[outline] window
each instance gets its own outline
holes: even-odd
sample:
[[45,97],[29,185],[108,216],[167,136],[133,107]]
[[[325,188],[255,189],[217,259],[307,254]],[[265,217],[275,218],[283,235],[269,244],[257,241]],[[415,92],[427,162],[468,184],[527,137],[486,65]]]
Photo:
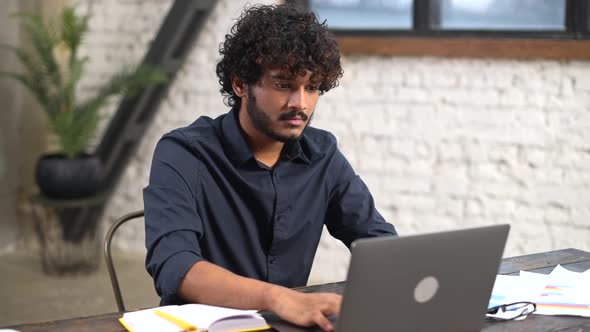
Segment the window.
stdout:
[[300,4],[315,12],[320,20],[325,20],[338,39],[344,53],[371,53],[401,55],[419,55],[489,57],[575,59],[590,59],[590,6],[587,0],[293,0],[287,1]]
[[412,18],[413,0],[394,0],[372,1],[346,0],[310,0],[310,6],[322,20],[326,19],[329,23],[330,28],[336,30],[347,30],[351,29],[366,30],[377,30],[408,29],[412,29]]
[[468,0],[442,0],[435,3],[436,7],[430,13],[432,28],[440,30],[484,30],[501,31],[505,30],[522,31],[566,31],[566,0],[480,0],[476,1]]

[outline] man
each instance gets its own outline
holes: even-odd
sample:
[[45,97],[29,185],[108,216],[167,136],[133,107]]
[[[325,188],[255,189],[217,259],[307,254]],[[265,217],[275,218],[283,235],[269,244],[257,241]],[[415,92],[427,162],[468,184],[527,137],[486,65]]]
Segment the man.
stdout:
[[252,6],[243,13],[220,48],[222,58],[217,65],[217,74],[231,111],[214,119],[202,117],[189,126],[172,131],[161,139],[155,150],[149,183],[144,192],[147,255],[146,265],[164,305],[194,302],[233,307],[269,310],[296,324],[308,326],[316,324],[326,331],[333,328],[326,316],[339,313],[341,297],[335,294],[304,294],[288,288],[306,285],[323,226],[348,247],[356,238],[396,235],[395,229],[376,211],[371,194],[339,150],[334,135],[308,126],[320,95],[336,86],[342,74],[339,50],[324,24],[320,24],[312,13],[300,12],[291,6]]

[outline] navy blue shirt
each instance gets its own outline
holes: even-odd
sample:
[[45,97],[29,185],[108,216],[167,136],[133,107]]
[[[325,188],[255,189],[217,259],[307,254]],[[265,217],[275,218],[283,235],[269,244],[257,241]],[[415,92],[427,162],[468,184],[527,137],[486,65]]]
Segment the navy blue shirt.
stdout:
[[214,119],[202,117],[189,126],[175,130],[163,136],[157,145],[153,158],[149,184],[144,190],[144,201],[147,249],[146,266],[154,281],[162,305],[185,303],[177,295],[177,289],[182,279],[194,263],[205,260],[229,270],[239,275],[289,287],[304,286],[307,282],[324,224],[332,235],[349,247],[354,239],[396,234],[395,228],[384,220],[375,207],[373,199],[368,189],[339,150],[334,136],[326,131],[308,127],[299,141],[285,146],[278,163],[271,169],[256,160],[243,135],[237,116],[238,111],[231,111]]

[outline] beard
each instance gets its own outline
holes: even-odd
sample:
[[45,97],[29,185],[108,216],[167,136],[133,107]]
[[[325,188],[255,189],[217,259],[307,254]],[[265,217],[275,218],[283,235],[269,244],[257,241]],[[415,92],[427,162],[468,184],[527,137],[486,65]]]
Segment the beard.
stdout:
[[256,98],[248,86],[248,95],[246,107],[247,112],[255,128],[273,140],[285,143],[290,143],[299,141],[308,125],[310,124],[314,114],[308,117],[304,112],[295,110],[284,113],[279,116],[279,121],[293,119],[297,117],[301,118],[304,121],[306,121],[305,126],[299,135],[283,135],[272,129],[272,120],[269,115],[259,108],[256,102]]

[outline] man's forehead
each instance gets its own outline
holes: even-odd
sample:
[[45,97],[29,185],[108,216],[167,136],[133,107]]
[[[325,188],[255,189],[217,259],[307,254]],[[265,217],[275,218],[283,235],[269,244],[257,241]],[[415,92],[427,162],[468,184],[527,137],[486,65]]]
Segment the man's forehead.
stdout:
[[310,71],[306,69],[300,71],[296,73],[294,73],[288,70],[280,68],[270,68],[266,70],[265,69],[265,74],[273,78],[290,79],[294,80],[298,79],[307,78],[311,77],[313,73]]

